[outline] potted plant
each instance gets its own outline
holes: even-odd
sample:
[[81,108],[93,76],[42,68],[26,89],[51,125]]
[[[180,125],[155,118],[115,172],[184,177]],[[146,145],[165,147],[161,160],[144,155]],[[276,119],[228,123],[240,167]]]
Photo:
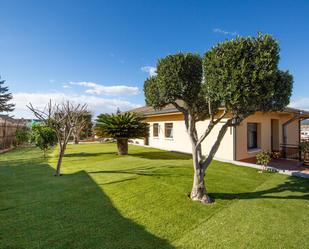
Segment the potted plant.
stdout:
[[309,166],[309,140],[304,140],[300,142],[299,148],[301,152],[303,157],[304,165]]
[[256,163],[262,167],[260,171],[258,172],[261,173],[267,170],[267,166],[269,163],[271,158],[270,157],[270,153],[266,151],[262,151],[256,154]]

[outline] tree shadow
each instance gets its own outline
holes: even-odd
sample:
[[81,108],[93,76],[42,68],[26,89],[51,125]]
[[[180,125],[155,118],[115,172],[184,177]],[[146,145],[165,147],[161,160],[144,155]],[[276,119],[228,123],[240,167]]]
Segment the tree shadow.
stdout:
[[102,152],[94,153],[84,152],[80,152],[78,153],[73,153],[65,154],[64,157],[70,157],[68,158],[79,157],[95,157],[105,155],[112,155],[114,156],[118,154],[115,152]]
[[[309,180],[305,178],[293,177],[288,177],[288,179],[283,183],[275,187],[268,189],[257,191],[252,192],[234,193],[217,193],[215,192],[209,194],[216,199],[230,200],[237,199],[293,199],[297,200],[298,199],[309,200]],[[282,195],[285,191],[303,193],[306,195]]]
[[135,152],[131,152],[129,151],[128,155],[124,155],[120,156],[116,153],[118,152],[111,151],[107,152],[101,152],[93,153],[85,152],[73,153],[65,154],[64,157],[72,158],[75,157],[95,157],[104,155],[107,156],[123,157],[130,156],[135,157],[139,157],[144,159],[157,160],[189,160],[193,157],[191,155],[178,152],[155,151]]
[[170,172],[163,172],[159,170],[161,169],[172,168],[170,167],[147,167],[141,166],[143,167],[138,167],[129,169],[109,170],[90,171],[87,173],[92,174],[128,174],[144,176],[170,176],[177,177],[181,176],[182,177],[186,177],[186,176],[191,178],[191,176],[187,174],[183,174],[175,173],[174,171],[169,173]]
[[143,152],[135,152],[129,153],[129,156],[138,157],[145,159],[156,160],[188,160],[192,159],[192,157],[191,155],[178,152],[174,152],[158,151],[147,151]]
[[6,161],[0,161],[0,186],[1,192],[0,213],[1,224],[0,241],[0,248],[107,248],[111,249],[122,248],[139,248],[143,249],[166,248],[173,248],[168,242],[146,231],[144,227],[125,217],[119,212],[110,199],[85,171],[65,175],[61,177],[53,177],[54,169],[42,160],[37,159],[29,162],[16,160]]

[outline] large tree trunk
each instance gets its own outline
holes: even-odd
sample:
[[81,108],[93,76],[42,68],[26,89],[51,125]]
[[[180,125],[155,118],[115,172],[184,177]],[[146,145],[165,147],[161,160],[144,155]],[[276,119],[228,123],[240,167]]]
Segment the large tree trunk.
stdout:
[[199,201],[203,203],[204,204],[209,204],[213,202],[213,201],[208,195],[206,189],[204,180],[205,172],[202,167],[200,163],[200,152],[201,148],[199,145],[196,149],[194,145],[193,148],[193,157],[194,175],[193,184],[190,196],[191,199],[195,201]]
[[117,139],[117,145],[118,151],[118,155],[127,155],[128,153],[128,139]]

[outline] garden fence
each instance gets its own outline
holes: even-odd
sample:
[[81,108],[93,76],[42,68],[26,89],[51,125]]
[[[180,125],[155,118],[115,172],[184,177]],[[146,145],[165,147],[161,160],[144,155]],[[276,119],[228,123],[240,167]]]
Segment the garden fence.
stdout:
[[4,150],[10,148],[11,148],[15,145],[16,141],[16,136],[15,138],[16,131],[17,129],[25,127],[25,122],[22,122],[18,120],[14,119],[7,117],[9,118],[0,118],[0,150]]

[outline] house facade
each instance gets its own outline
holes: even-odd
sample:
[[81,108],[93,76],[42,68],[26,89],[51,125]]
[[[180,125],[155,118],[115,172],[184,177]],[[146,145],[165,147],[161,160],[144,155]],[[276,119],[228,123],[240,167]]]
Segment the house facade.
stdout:
[[[235,127],[229,127],[225,135],[215,156],[216,159],[230,161],[241,160],[245,161],[255,157],[258,152],[263,150],[270,151],[283,151],[296,157],[298,153],[296,149],[300,140],[300,121],[304,118],[309,117],[309,113],[299,110],[290,108],[286,108],[283,112],[270,112],[266,113],[258,112],[248,117],[239,125]],[[149,123],[150,127],[149,137],[145,139],[135,139],[132,143],[143,145],[148,145],[152,147],[172,151],[176,151],[188,153],[192,151],[190,140],[186,132],[183,114],[178,111],[173,105],[169,105],[161,110],[157,111],[150,107],[143,107],[130,110],[145,116],[145,121]],[[207,155],[215,141],[221,126],[227,121],[223,119],[220,123],[216,125],[208,137],[203,141],[202,146],[203,154]],[[200,136],[209,124],[209,120],[197,122],[197,130]]]

